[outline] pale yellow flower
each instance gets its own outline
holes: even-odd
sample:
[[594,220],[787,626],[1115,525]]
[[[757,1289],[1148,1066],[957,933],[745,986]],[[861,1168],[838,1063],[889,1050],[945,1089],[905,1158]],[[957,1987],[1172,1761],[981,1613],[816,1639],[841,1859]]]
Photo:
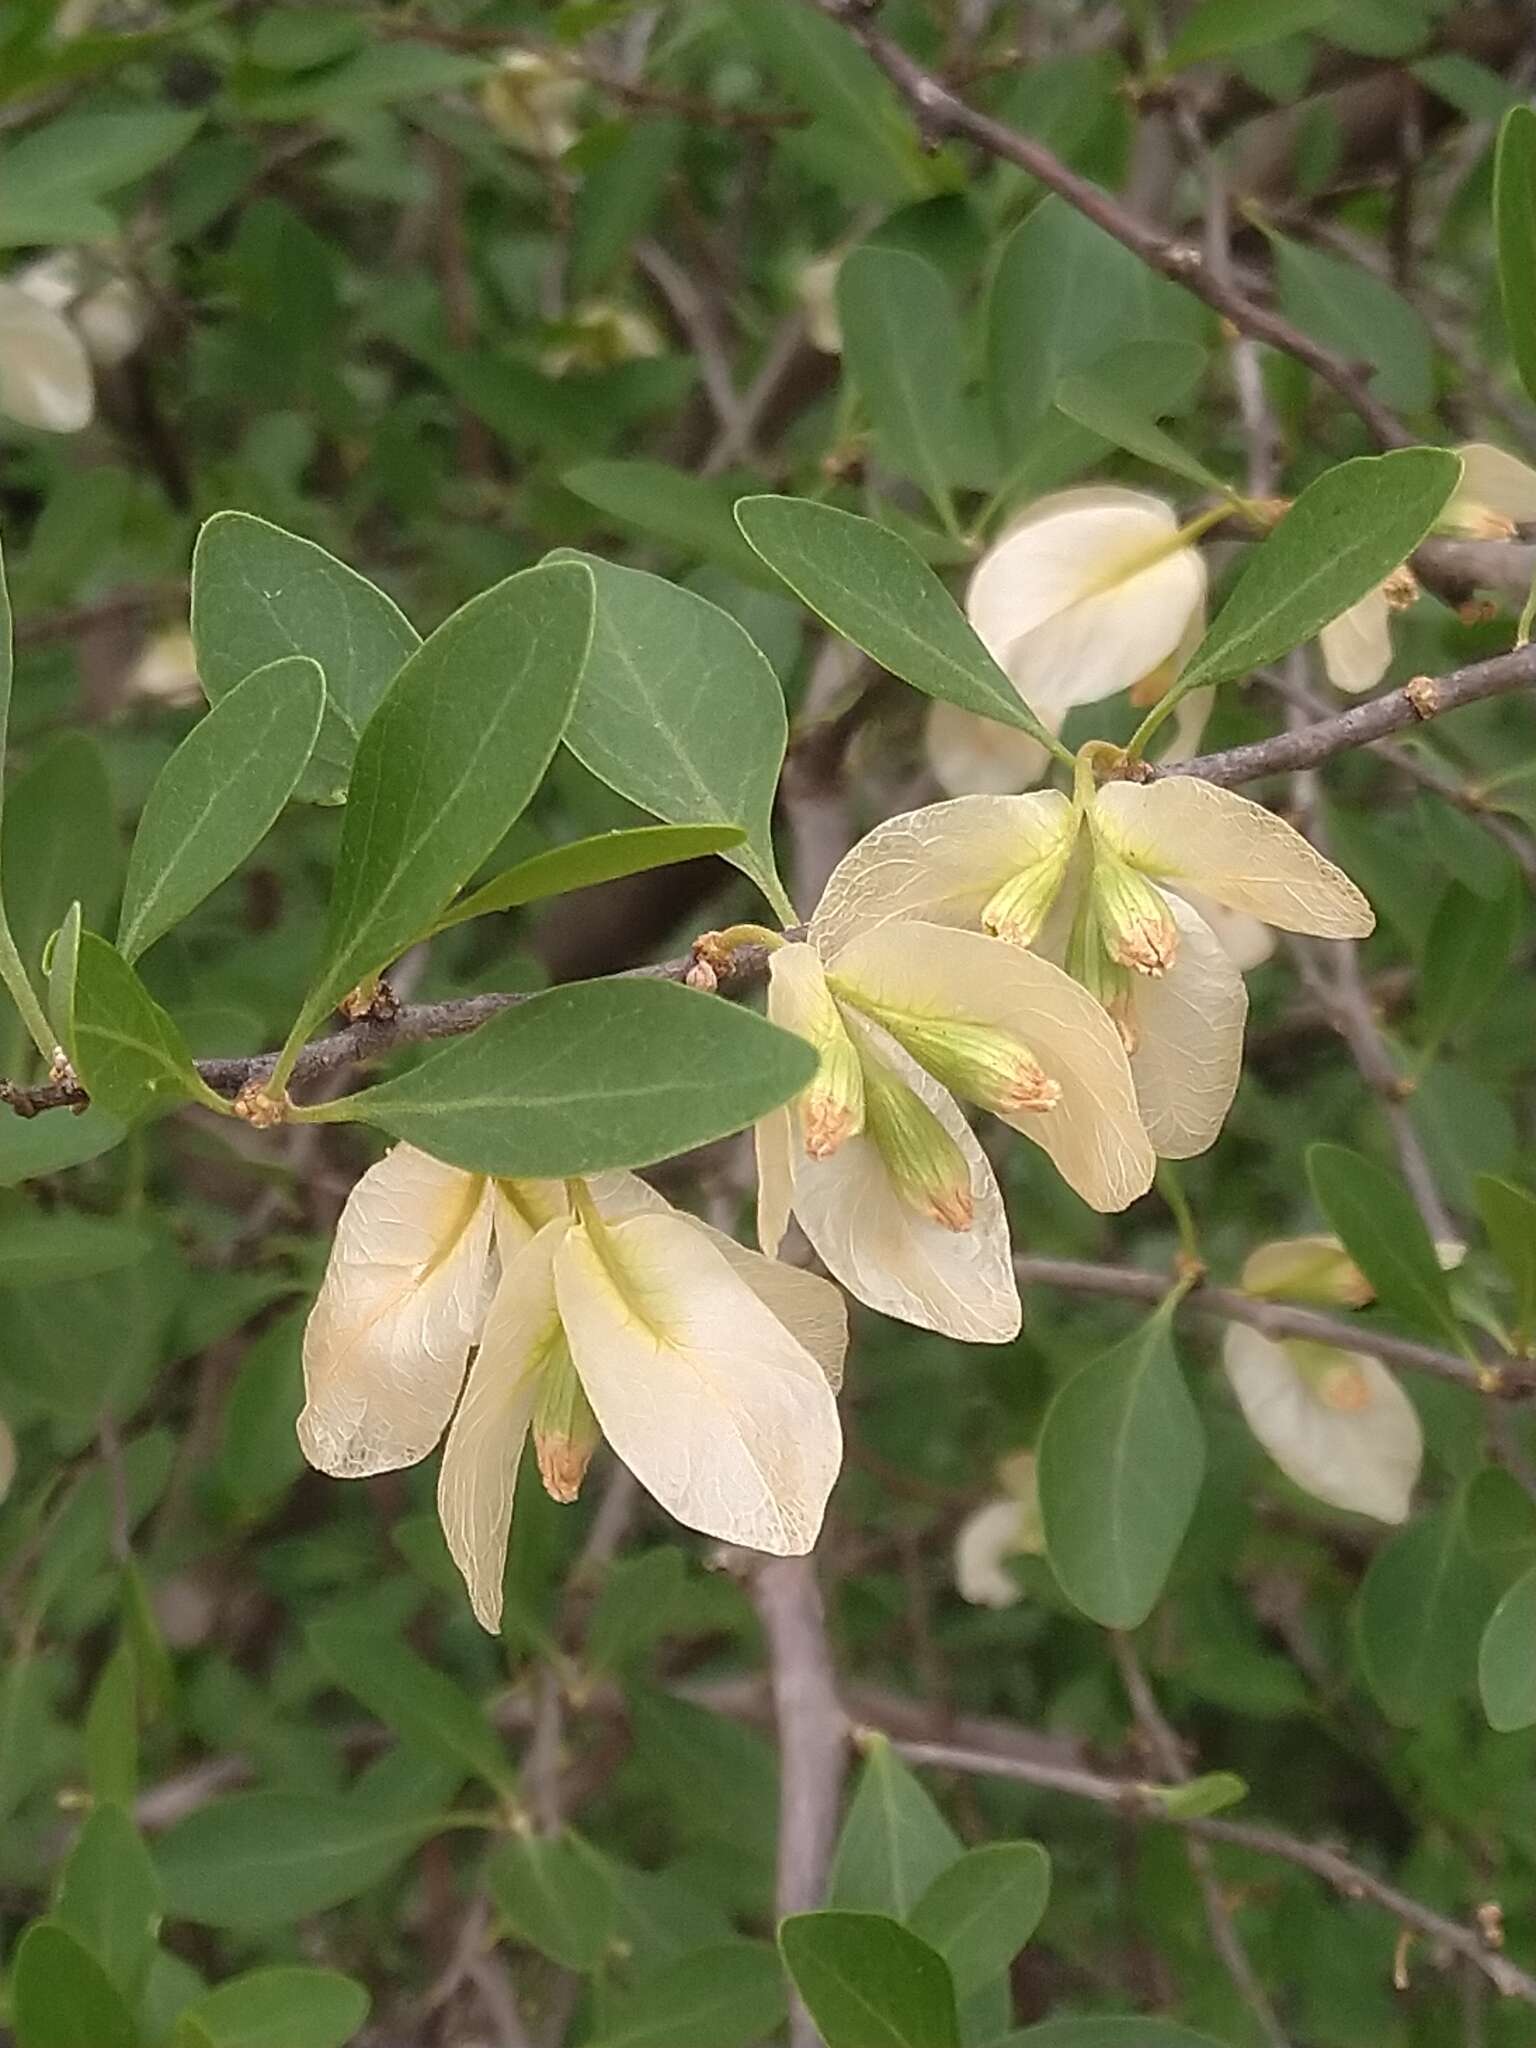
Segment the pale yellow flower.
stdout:
[[1021,1596],[1020,1584],[1006,1566],[1013,1557],[1045,1554],[1044,1530],[1039,1501],[1037,1461],[1032,1452],[1020,1452],[1000,1462],[999,1479],[1006,1490],[971,1512],[961,1523],[954,1544],[955,1584],[962,1598],[974,1605],[1002,1608],[1017,1603]]
[[1186,1157],[1207,1149],[1221,1127],[1238,1081],[1246,1000],[1239,968],[1181,892],[1189,888],[1273,926],[1335,938],[1364,936],[1374,925],[1369,905],[1345,875],[1283,821],[1250,800],[1194,778],[1170,776],[1148,784],[1112,781],[1096,790],[1080,810],[1059,793],[958,798],[891,819],[863,840],[833,877],[817,915],[824,948],[845,943],[845,935],[907,922],[985,930],[1065,964],[1113,1016],[1124,1040],[1146,1131],[1163,1157]]
[[13,281],[0,282],[0,413],[25,426],[55,433],[78,432],[88,425],[94,412],[94,387],[89,357],[77,331],[63,314],[38,300]]
[[842,1298],[826,1282],[763,1258],[670,1206],[631,1174],[598,1175],[571,1194],[563,1183],[491,1181],[447,1167],[402,1144],[363,1177],[349,1198],[304,1343],[307,1401],[298,1430],[308,1460],[333,1476],[360,1476],[418,1462],[448,1429],[437,1495],[445,1535],[483,1626],[499,1626],[502,1573],[519,1461],[530,1433],[544,1485],[557,1499],[572,1500],[600,1436],[676,1519],[712,1537],[777,1554],[804,1554],[814,1543],[842,1452],[834,1389],[847,1340]]
[[812,1042],[822,1057],[818,1076],[798,1100],[758,1124],[759,1238],[765,1252],[776,1252],[792,1212],[830,1272],[860,1300],[893,1316],[970,1341],[1006,1341],[1021,1322],[1006,1217],[993,1172],[955,1103],[954,1096],[986,1109],[1042,1147],[1077,1194],[1100,1211],[1122,1208],[1149,1186],[1155,1162],[1138,1117],[1129,1068],[1117,1035],[1098,1005],[1054,964],[977,932],[887,920],[876,888],[850,902],[849,877],[868,873],[862,846],[836,870],[804,944],[785,945],[770,958],[769,1016]]
[[505,51],[496,70],[481,87],[481,106],[488,122],[504,142],[529,156],[546,160],[558,159],[574,145],[579,132],[573,116],[584,89],[580,76],[554,59],[534,50],[518,49]]
[[[1155,496],[1112,485],[1068,489],[1039,500],[980,558],[965,595],[967,615],[978,636],[1047,729],[1058,733],[1070,710],[1127,691],[1149,703],[1169,686],[1204,633],[1206,572],[1200,551],[1183,538],[1173,508]],[[928,712],[928,758],[940,785],[953,794],[1017,791],[1039,780],[1047,761],[1045,750],[1026,735],[941,702]],[[1181,704],[1173,751],[1192,752],[1209,706],[1209,692],[1198,692]]]

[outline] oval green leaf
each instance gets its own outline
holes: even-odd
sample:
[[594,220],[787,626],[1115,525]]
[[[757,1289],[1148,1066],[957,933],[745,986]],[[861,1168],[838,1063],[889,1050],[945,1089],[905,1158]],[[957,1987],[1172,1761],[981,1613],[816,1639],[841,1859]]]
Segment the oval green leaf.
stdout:
[[960,2048],[954,1984],[946,1963],[930,1945],[893,1919],[871,1913],[831,1911],[795,1915],[782,1922],[778,1936],[785,1963],[828,2048]]
[[77,1072],[93,1103],[124,1124],[192,1100],[223,1111],[226,1106],[201,1080],[181,1033],[169,1015],[151,997],[131,965],[112,946],[92,933],[81,935],[75,994],[74,1053]]
[[853,251],[840,266],[836,288],[845,364],[854,377],[887,465],[919,486],[947,524],[953,526],[952,486],[964,481],[962,454],[968,440],[961,381],[968,355],[953,292],[935,267],[906,250],[867,244]]
[[1039,1483],[1047,1556],[1061,1587],[1078,1608],[1105,1627],[1132,1628],[1146,1619],[1162,1590],[1194,1510],[1204,1470],[1205,1448],[1200,1420],[1179,1368],[1167,1314],[1158,1313],[1136,1333],[1076,1373],[1050,1402],[1039,1445]]
[[1410,448],[1351,459],[1325,472],[1303,491],[1270,535],[1254,551],[1177,686],[1176,695],[1221,682],[1272,661],[1312,637],[1375,588],[1424,539],[1461,479],[1461,459],[1448,449]]
[[210,701],[216,703],[254,672],[281,658],[304,654],[320,664],[327,698],[321,729],[297,792],[306,800],[333,803],[343,799],[361,731],[402,666],[421,644],[420,637],[387,594],[316,544],[252,515],[232,510],[216,514],[202,527],[192,556],[191,623],[199,673]]
[[907,1925],[945,1959],[961,1999],[1003,1974],[1034,1932],[1044,1912],[1050,1891],[1050,1858],[1036,1842],[994,1842],[969,1851],[936,1877],[911,1912]]
[[305,656],[289,656],[258,669],[217,701],[172,755],[148,794],[130,854],[117,942],[120,953],[131,962],[195,908],[257,847],[295,790],[314,749],[326,702],[324,677],[318,663]]
[[499,1793],[510,1797],[517,1780],[503,1745],[477,1702],[451,1679],[426,1663],[397,1638],[342,1621],[313,1623],[306,1633],[310,1648],[336,1683],[353,1693],[372,1714],[407,1740],[434,1752],[461,1770],[474,1772]]
[[430,925],[513,824],[535,791],[566,727],[592,633],[593,583],[586,567],[570,561],[522,571],[474,598],[444,623],[402,667],[359,741],[336,868],[322,966],[293,1037],[302,1038],[349,988],[383,967]]
[[1493,1603],[1493,1581],[1468,1542],[1463,1494],[1398,1532],[1375,1556],[1361,1586],[1356,1607],[1357,1637],[1367,1682],[1388,1720],[1398,1727],[1417,1727],[1470,1685],[1478,1664],[1479,1642]]
[[736,508],[737,521],[752,547],[813,612],[887,670],[924,693],[1023,730],[1048,745],[1051,738],[981,642],[935,573],[904,538],[871,520],[808,500],[767,495],[743,499]]
[[872,1738],[839,1839],[825,1894],[829,1905],[857,1911],[885,1912],[904,1919],[931,1884],[962,1856],[962,1845],[925,1788],[882,1736]]
[[283,1927],[360,1895],[393,1871],[435,1827],[432,1815],[389,1813],[337,1796],[255,1792],[215,1801],[174,1824],[153,1846],[169,1917],[242,1932]]
[[186,2010],[181,2019],[196,2024],[214,2048],[341,2048],[353,2041],[367,2017],[370,2002],[367,1990],[353,1979],[328,1969],[296,1965],[276,1965],[256,1969],[222,1983]]
[[10,2016],[18,2048],[138,2048],[139,2036],[129,2008],[97,1959],[67,1927],[52,1919],[41,1919],[29,1926],[16,1946],[10,1984]]
[[816,1057],[806,1042],[725,1001],[660,981],[620,978],[560,986],[509,1008],[469,1037],[389,1082],[326,1106],[325,1121],[367,1121],[466,1171],[518,1178],[554,1178],[650,1164],[743,1128],[808,1085]]
[[1452,1303],[1448,1281],[1415,1203],[1398,1176],[1345,1147],[1321,1143],[1308,1147],[1305,1163],[1314,1194],[1329,1224],[1367,1279],[1381,1304],[1414,1329],[1461,1348],[1462,1334]]
[[1500,129],[1496,151],[1493,212],[1497,242],[1499,286],[1511,352],[1526,392],[1536,400],[1536,110],[1525,104],[1509,110]]
[[1512,1732],[1536,1724],[1536,1568],[1532,1568],[1509,1587],[1496,1606],[1481,1639],[1478,1657],[1478,1684],[1489,1725],[1501,1732]]

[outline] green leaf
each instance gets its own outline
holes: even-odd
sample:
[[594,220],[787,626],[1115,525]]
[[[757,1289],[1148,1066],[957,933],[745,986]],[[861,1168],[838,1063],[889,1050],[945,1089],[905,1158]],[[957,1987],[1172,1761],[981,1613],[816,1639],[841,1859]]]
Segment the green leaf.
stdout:
[[1148,1791],[1168,1815],[1179,1818],[1199,1818],[1221,1812],[1248,1797],[1248,1786],[1244,1780],[1231,1772],[1219,1771],[1203,1774],[1179,1785],[1148,1787]]
[[145,1257],[152,1241],[147,1232],[131,1223],[59,1210],[53,1213],[11,1213],[0,1218],[0,1288],[61,1287],[72,1281],[120,1269]]
[[624,978],[565,985],[509,1008],[473,1034],[398,1078],[338,1102],[327,1112],[331,1120],[367,1121],[465,1170],[511,1177],[560,1177],[652,1163],[743,1128],[805,1087],[814,1072],[815,1055],[803,1040],[717,998],[656,981]]
[[793,0],[731,0],[731,16],[782,89],[814,117],[811,135],[796,139],[800,155],[853,197],[893,203],[920,196],[933,187],[932,171],[924,162],[917,134],[884,75],[848,34]]
[[1492,1728],[1508,1733],[1536,1724],[1536,1566],[1510,1586],[1496,1605],[1482,1636],[1478,1654],[1478,1683],[1485,1713]]
[[1500,128],[1495,159],[1493,208],[1498,257],[1498,275],[1506,330],[1516,367],[1527,394],[1536,399],[1536,110],[1523,104],[1509,110]]
[[1087,371],[1111,352],[1128,359],[1134,342],[1195,343],[1209,327],[1209,315],[1186,293],[1154,273],[1128,249],[1057,196],[1050,196],[1034,208],[1003,245],[987,303],[987,384],[1002,450],[1014,471],[1013,488],[1033,492],[1051,487],[1076,473],[1101,450],[1101,438],[1072,426],[1053,438],[1049,430],[1053,400],[1064,378]]
[[138,2034],[128,2007],[99,1962],[69,1929],[52,1919],[40,1919],[29,1925],[16,1946],[10,1984],[10,2016],[18,2048],[138,2048]]
[[1399,1177],[1345,1147],[1317,1143],[1307,1150],[1307,1169],[1314,1195],[1330,1226],[1365,1275],[1380,1303],[1412,1328],[1461,1348],[1462,1334],[1434,1245],[1416,1207]]
[[561,478],[567,489],[621,526],[674,545],[687,554],[710,560],[752,584],[772,584],[756,554],[745,544],[732,518],[733,494],[727,486],[650,460],[593,460],[568,469]]
[[400,39],[369,45],[335,66],[241,94],[241,110],[261,119],[289,122],[316,119],[321,121],[471,86],[492,69],[487,59],[445,49],[423,41]]
[[508,578],[461,607],[407,660],[370,719],[359,742],[337,860],[321,969],[293,1036],[301,1040],[349,988],[385,966],[431,924],[516,820],[535,791],[566,727],[592,630],[592,576],[576,563],[535,567]]
[[93,1104],[80,1115],[52,1113],[27,1120],[13,1115],[0,1121],[0,1187],[10,1188],[41,1176],[49,1176],[94,1159],[121,1142],[126,1133],[124,1125]]
[[584,1666],[589,1672],[617,1672],[668,1633],[686,1596],[686,1563],[683,1553],[674,1545],[659,1545],[618,1559],[605,1572],[585,1629]]
[[515,1789],[516,1775],[503,1745],[476,1701],[444,1674],[428,1665],[400,1640],[349,1622],[316,1622],[306,1630],[309,1647],[336,1682],[355,1695],[370,1712],[404,1738],[481,1777],[496,1792],[509,1797]]
[[1479,1211],[1492,1251],[1514,1287],[1515,1299],[1514,1327],[1518,1336],[1528,1339],[1536,1330],[1536,1196],[1514,1183],[1489,1175],[1478,1175],[1475,1182]]
[[[1112,444],[1218,495],[1226,495],[1229,487],[1157,423],[1143,397],[1148,385],[1156,392],[1184,393],[1197,381],[1205,362],[1204,352],[1185,343],[1148,343],[1129,350],[1116,350],[1087,369],[1064,378],[1053,396],[1057,409]],[[1140,359],[1130,365],[1123,360],[1126,356]]]
[[882,1736],[870,1742],[855,1794],[841,1832],[828,1883],[827,1900],[830,1906],[864,1912],[884,1912],[904,1920],[930,1885],[962,1856],[962,1845],[925,1789]]
[[1183,19],[1159,70],[1170,72],[1316,28],[1330,20],[1340,5],[1340,0],[1202,0]]
[[117,944],[130,963],[194,909],[258,846],[296,788],[314,750],[326,702],[325,679],[317,661],[293,655],[261,667],[217,701],[168,760],[147,796],[130,855]]
[[127,1813],[115,1805],[100,1805],[89,1814],[64,1866],[54,1917],[85,1945],[129,2007],[136,2007],[144,1989],[154,1955],[161,1910],[160,1885],[151,1857]]
[[878,1914],[830,1911],[791,1916],[782,1923],[778,1936],[785,1963],[828,2048],[960,2048],[954,1984],[946,1964],[934,1948],[894,1920]]
[[420,637],[387,595],[316,544],[251,515],[232,511],[215,514],[200,530],[192,563],[191,620],[199,673],[210,700],[215,704],[254,672],[284,658],[303,655],[320,664],[325,684],[325,711],[310,762],[300,780],[297,794],[310,801],[339,802],[344,795],[361,731],[403,664],[421,645]]
[[150,995],[131,966],[111,945],[89,932],[81,936],[75,1003],[74,1057],[80,1079],[94,1103],[125,1124],[189,1100],[221,1109],[225,1106],[200,1079],[179,1029]]
[[75,900],[68,908],[46,956],[45,1007],[61,1048],[73,1059],[75,1002],[83,918],[81,901]]
[[1479,1642],[1493,1602],[1493,1585],[1487,1569],[1467,1542],[1464,1492],[1396,1534],[1374,1557],[1358,1593],[1355,1619],[1362,1664],[1371,1690],[1388,1720],[1398,1727],[1417,1727],[1465,1689],[1477,1668]]
[[766,495],[743,499],[736,508],[737,521],[753,548],[813,612],[885,668],[920,691],[1020,729],[1049,744],[1049,736],[980,641],[941,582],[905,539],[871,520],[808,500]]
[[908,251],[868,243],[852,252],[839,267],[837,293],[844,361],[855,379],[887,465],[922,488],[947,525],[954,525],[951,487],[966,480],[959,460],[967,438],[962,382],[966,350],[954,294],[936,268]]
[[1044,1912],[1050,1890],[1050,1859],[1038,1843],[1003,1841],[970,1850],[933,1880],[908,1917],[908,1926],[945,1960],[962,1999],[1005,1972],[1034,1932]]
[[1491,898],[1476,893],[1456,881],[1449,885],[1436,908],[1426,940],[1420,983],[1419,1010],[1423,1053],[1429,1057],[1462,1027],[1476,1022],[1503,982],[1523,917],[1524,889],[1519,875],[1511,875],[1499,893]]
[[746,833],[735,825],[689,824],[649,826],[604,832],[536,854],[506,870],[454,905],[435,925],[439,932],[486,914],[506,910],[642,872],[718,853],[727,854],[743,842]]
[[284,1927],[369,1891],[408,1857],[436,1825],[429,1814],[381,1812],[363,1802],[338,1796],[262,1791],[216,1800],[173,1824],[153,1845],[168,1917],[241,1932]]
[[782,2022],[788,2001],[776,1954],[764,1943],[736,1940],[693,1951],[650,1972],[636,1988],[606,2001],[604,2025],[589,2039],[588,2048],[749,2048],[772,2034]]
[[1303,492],[1270,535],[1251,553],[1227,600],[1180,679],[1176,695],[1242,674],[1277,658],[1308,639],[1375,588],[1423,540],[1460,480],[1461,459],[1446,449],[1412,448],[1348,460],[1325,472]]
[[45,121],[5,148],[0,164],[0,247],[99,239],[116,231],[117,221],[97,200],[149,172],[183,149],[202,122],[203,114],[144,106],[131,112],[68,114]]
[[89,1699],[83,1729],[88,1789],[99,1807],[130,1806],[138,1787],[138,1688],[135,1657],[130,1643],[121,1641],[102,1667]]
[[355,2038],[367,2017],[370,2001],[365,1987],[332,1969],[278,1964],[253,1970],[222,1983],[187,2009],[180,2023],[193,2022],[216,2048],[343,2048]]
[[547,1836],[513,1835],[496,1849],[486,1865],[485,1877],[497,1906],[518,1939],[565,1968],[585,1973],[595,1970],[615,1931],[616,1903],[611,1888],[602,1882],[590,1855],[567,1834]]
[[1409,412],[1427,411],[1435,399],[1434,343],[1421,314],[1384,280],[1348,259],[1271,234],[1279,309],[1302,330],[1349,360],[1371,367],[1373,392],[1385,403]]
[[1132,1628],[1144,1621],[1160,1595],[1196,1505],[1205,1463],[1204,1435],[1175,1354],[1168,1312],[1159,1312],[1131,1336],[1073,1375],[1050,1402],[1039,1445],[1039,1483],[1047,1556],[1061,1586],[1077,1607],[1106,1627]]
[[565,557],[586,564],[595,581],[596,611],[591,645],[565,738],[569,748],[598,779],[669,824],[733,824],[742,827],[746,844],[724,856],[752,879],[787,922],[794,919],[774,862],[772,811],[788,733],[783,693],[774,670],[744,628],[728,613],[695,593],[658,577],[584,556]]

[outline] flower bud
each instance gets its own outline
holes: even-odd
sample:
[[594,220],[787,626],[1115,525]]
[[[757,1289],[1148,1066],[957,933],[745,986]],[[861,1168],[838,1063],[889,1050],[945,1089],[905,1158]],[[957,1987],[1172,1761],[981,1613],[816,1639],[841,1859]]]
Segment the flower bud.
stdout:
[[568,1505],[577,1499],[591,1457],[600,1439],[600,1430],[562,1335],[554,1347],[545,1368],[533,1418],[532,1431],[538,1469],[546,1492],[556,1501]]
[[858,1134],[865,1125],[865,1079],[860,1057],[831,993],[823,985],[810,1013],[797,1020],[799,1030],[816,1049],[820,1061],[816,1075],[800,1097],[798,1107],[803,1143],[810,1158],[827,1159],[849,1138]]
[[997,1115],[1049,1111],[1060,1101],[1061,1086],[1047,1074],[1028,1047],[1012,1034],[988,1025],[926,1017],[855,999],[911,1056],[951,1092]]
[[1133,978],[1129,969],[1110,958],[1104,942],[1090,892],[1081,903],[1070,935],[1066,961],[1067,972],[1099,1002],[1114,1024],[1128,1056],[1135,1054],[1139,1040],[1134,1013]]
[[1363,1307],[1373,1299],[1373,1289],[1337,1238],[1322,1234],[1272,1242],[1255,1250],[1244,1264],[1241,1277],[1242,1291],[1258,1297],[1349,1308]]
[[570,114],[583,89],[581,80],[552,58],[531,50],[509,50],[503,54],[498,69],[481,88],[481,106],[486,118],[503,141],[533,157],[555,159],[566,153],[578,135]]
[[1090,889],[1092,904],[1104,949],[1113,963],[1153,978],[1160,978],[1176,961],[1179,935],[1165,896],[1147,877],[1100,843],[1095,849]]
[[916,1092],[872,1054],[865,1054],[863,1062],[864,1103],[868,1129],[900,1198],[910,1207],[955,1232],[969,1231],[975,1218],[969,1166],[958,1144]]
[[1057,897],[1068,868],[1077,837],[1077,818],[1067,816],[1058,837],[997,889],[981,911],[981,925],[986,932],[1016,946],[1029,947],[1035,942]]

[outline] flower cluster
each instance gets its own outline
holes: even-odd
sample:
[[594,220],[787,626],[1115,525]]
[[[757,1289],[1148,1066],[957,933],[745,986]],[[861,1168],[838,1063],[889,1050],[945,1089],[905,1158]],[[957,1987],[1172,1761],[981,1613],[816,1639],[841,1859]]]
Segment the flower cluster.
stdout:
[[[1094,1210],[1122,1210],[1150,1187],[1158,1159],[1199,1154],[1215,1140],[1237,1087],[1247,1000],[1241,974],[1275,927],[1337,939],[1364,936],[1374,919],[1360,891],[1288,824],[1252,801],[1191,777],[1130,780],[1120,751],[1094,742],[1079,753],[1072,793],[967,793],[885,821],[843,858],[804,933],[769,942],[768,1016],[818,1055],[810,1085],[756,1128],[759,1255],[673,1209],[630,1173],[561,1184],[476,1178],[399,1145],[352,1192],[306,1337],[302,1443],[313,1464],[344,1477],[414,1464],[445,1436],[438,1509],[479,1619],[494,1628],[519,1459],[529,1437],[547,1491],[573,1500],[600,1435],[679,1521],[720,1539],[783,1555],[811,1548],[841,1459],[835,1392],[848,1333],[838,1289],[779,1258],[792,1217],[833,1279],[870,1308],[967,1342],[1007,1343],[1022,1321],[1007,1212],[995,1173],[964,1112],[982,1110],[1041,1147],[1068,1186]],[[970,613],[1015,680],[1058,727],[1070,707],[1128,688],[1145,699],[1165,689],[1202,629],[1206,574],[1187,530],[1155,498],[1111,488],[1063,492],[1037,506],[977,569]],[[1412,1409],[1369,1360],[1312,1357],[1237,1329],[1225,1363],[1244,1411],[1286,1471],[1323,1496],[1390,1517],[1418,1466]],[[1374,1432],[1372,1486],[1339,1480],[1339,1431]],[[1017,1501],[983,1531],[1018,1548]],[[938,713],[933,732],[960,757],[960,728]],[[973,1577],[1002,1597],[979,1538]]]

